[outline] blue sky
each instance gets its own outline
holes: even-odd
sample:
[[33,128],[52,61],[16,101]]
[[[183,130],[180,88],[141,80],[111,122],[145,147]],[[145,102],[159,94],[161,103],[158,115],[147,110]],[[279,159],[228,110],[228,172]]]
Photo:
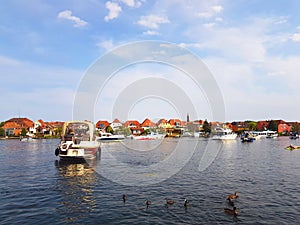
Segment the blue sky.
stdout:
[[[227,121],[242,120],[281,119],[299,121],[300,45],[300,2],[296,0],[248,0],[214,0],[210,1],[202,0],[162,0],[158,1],[142,0],[112,0],[108,1],[92,0],[45,1],[39,0],[3,0],[0,9],[0,54],[1,92],[0,99],[2,103],[0,118],[1,122],[18,115],[35,120],[42,118],[46,121],[72,119],[72,108],[77,89],[86,72],[97,59],[108,52],[128,43],[146,40],[166,41],[187,49],[205,63],[215,78],[222,93],[225,105]],[[180,72],[171,68],[146,64],[148,65],[134,65],[120,71],[107,83],[95,104],[95,120],[102,119],[113,120],[111,112],[114,103],[124,88],[142,77],[163,77],[180,86],[192,100],[197,110],[197,115],[193,115],[191,119],[213,119],[204,94],[195,87],[193,83]],[[175,106],[169,100],[155,97],[134,103],[126,118],[142,120],[146,117],[153,118],[163,117],[170,118],[179,116]]]

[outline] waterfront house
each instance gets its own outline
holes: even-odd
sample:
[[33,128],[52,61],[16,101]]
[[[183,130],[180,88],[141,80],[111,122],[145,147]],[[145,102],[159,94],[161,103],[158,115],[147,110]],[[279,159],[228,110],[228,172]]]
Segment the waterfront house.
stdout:
[[141,124],[141,126],[144,130],[148,129],[155,128],[157,127],[155,123],[150,120],[151,119],[146,118]]
[[290,133],[291,129],[291,125],[290,127],[288,123],[281,123],[279,124],[278,125],[278,133],[281,134],[285,134]]
[[129,120],[125,122],[124,125],[125,128],[129,128],[130,130],[133,135],[139,135],[144,132],[144,130],[141,126],[141,124],[136,120]]
[[4,129],[6,137],[7,136],[19,136],[21,133],[24,128],[28,133],[29,129],[34,127],[34,122],[27,118],[12,118],[6,121],[2,128]]
[[238,122],[232,122],[231,125],[232,123],[232,128],[231,128],[233,132],[237,132],[248,131],[249,129],[247,122],[240,121]]
[[156,124],[157,127],[161,129],[166,129],[168,125],[168,121],[167,120],[163,118],[164,119],[160,119]]
[[106,129],[110,124],[108,121],[104,120],[101,120],[96,123],[96,128],[101,131],[105,131]]
[[114,131],[123,127],[123,125],[117,118],[113,120],[113,121],[110,125],[111,127]]
[[259,131],[263,131],[268,129],[270,121],[258,121],[257,124],[257,130]]
[[196,121],[188,122],[187,122],[186,126],[188,131],[195,132],[199,132],[203,131],[203,127],[204,121],[202,120],[194,120]]

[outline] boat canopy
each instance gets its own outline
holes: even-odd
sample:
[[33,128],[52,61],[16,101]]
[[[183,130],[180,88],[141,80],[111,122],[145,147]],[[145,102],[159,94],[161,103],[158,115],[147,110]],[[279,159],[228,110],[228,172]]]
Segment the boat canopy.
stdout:
[[64,137],[67,135],[72,135],[75,137],[80,137],[84,140],[89,141],[94,141],[96,136],[95,132],[95,127],[93,123],[88,121],[68,121],[64,123],[63,127],[62,136]]

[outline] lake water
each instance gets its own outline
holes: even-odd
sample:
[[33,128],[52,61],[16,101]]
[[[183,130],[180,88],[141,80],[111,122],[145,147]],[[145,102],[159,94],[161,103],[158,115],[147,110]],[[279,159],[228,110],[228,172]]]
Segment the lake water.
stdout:
[[[158,165],[169,157],[177,146],[182,154],[194,147],[192,139],[182,139],[182,143],[178,146],[178,139],[166,139],[157,146],[148,141],[140,141],[120,143],[106,143],[102,145],[101,160],[93,160],[86,163],[65,163],[61,161],[53,154],[60,140],[38,140],[31,142],[21,142],[17,140],[0,140],[0,147],[0,224],[233,224],[300,224],[300,151],[288,151],[283,148],[290,144],[300,145],[300,140],[291,140],[287,137],[280,137],[276,139],[265,139],[257,140],[252,143],[241,143],[240,140],[223,142],[215,141],[210,141],[215,147],[220,149],[216,158],[206,170],[199,172],[199,163],[208,143],[207,139],[200,139],[191,157],[180,168],[175,166],[182,163],[179,158],[161,169],[163,171],[146,170],[153,165]],[[240,194],[235,203],[239,211],[237,218],[224,213],[223,208],[229,207],[226,202],[226,196],[236,191]],[[168,207],[165,204],[165,197],[175,200],[175,204]],[[190,202],[190,206],[185,208],[182,203],[186,197]],[[147,198],[153,203],[147,209],[144,203]],[[123,205],[122,194],[127,194],[127,202]],[[127,165],[131,165],[131,170],[127,170]],[[174,175],[172,170],[178,170]],[[127,186],[126,181],[130,181]]]

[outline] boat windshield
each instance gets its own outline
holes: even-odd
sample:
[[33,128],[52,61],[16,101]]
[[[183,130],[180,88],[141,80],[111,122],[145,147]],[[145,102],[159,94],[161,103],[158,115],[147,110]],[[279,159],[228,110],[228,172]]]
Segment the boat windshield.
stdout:
[[76,138],[80,138],[82,140],[89,140],[90,138],[90,130],[88,124],[84,123],[76,122],[72,122],[67,125],[65,129],[65,135],[68,136],[70,135]]

